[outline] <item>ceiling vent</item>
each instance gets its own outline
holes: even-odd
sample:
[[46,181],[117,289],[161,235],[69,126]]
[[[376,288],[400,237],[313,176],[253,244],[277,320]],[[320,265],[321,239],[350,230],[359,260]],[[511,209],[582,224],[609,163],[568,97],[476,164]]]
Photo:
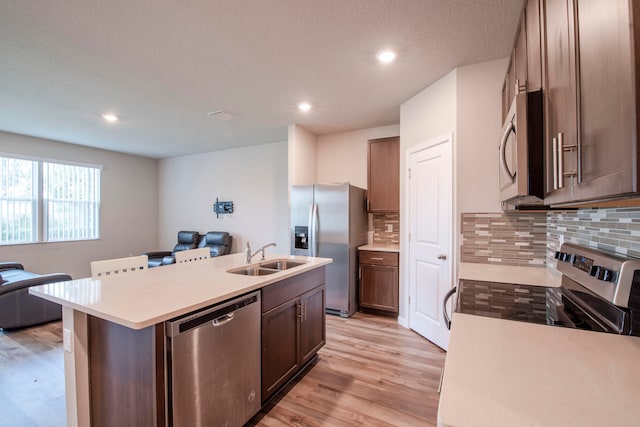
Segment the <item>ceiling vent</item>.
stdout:
[[225,122],[232,120],[238,119],[240,116],[238,115],[223,109],[218,110],[214,111],[208,113],[208,115],[218,120]]

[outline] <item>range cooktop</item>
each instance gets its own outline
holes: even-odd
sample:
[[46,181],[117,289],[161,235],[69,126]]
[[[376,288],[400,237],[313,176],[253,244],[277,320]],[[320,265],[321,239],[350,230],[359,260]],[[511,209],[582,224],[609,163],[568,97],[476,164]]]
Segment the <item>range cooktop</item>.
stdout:
[[558,262],[558,270],[563,273],[561,288],[468,280],[459,280],[456,311],[460,313],[511,320],[604,332],[632,335],[640,335],[640,260],[629,258],[571,244],[564,243],[556,255]]

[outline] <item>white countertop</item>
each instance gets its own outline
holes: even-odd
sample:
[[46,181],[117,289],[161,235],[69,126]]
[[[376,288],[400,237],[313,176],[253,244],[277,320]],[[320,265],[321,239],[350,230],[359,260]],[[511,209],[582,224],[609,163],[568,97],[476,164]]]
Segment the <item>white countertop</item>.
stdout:
[[458,279],[472,280],[503,283],[507,283],[553,287],[560,287],[562,274],[552,268],[538,267],[498,265],[494,264],[466,263],[460,263],[458,275]]
[[637,365],[640,360],[640,338],[527,323],[454,313],[438,413],[438,426],[625,426],[638,425],[640,418],[640,370]]
[[399,244],[383,243],[372,243],[367,245],[359,246],[358,249],[361,250],[377,251],[386,252],[393,252],[400,253],[400,248]]
[[226,272],[230,269],[244,266],[244,253],[238,253],[196,262],[163,266],[95,280],[88,278],[31,287],[29,293],[91,315],[134,329],[141,329],[161,322],[208,306],[330,263],[332,259],[270,254],[267,259],[285,259],[305,261],[305,265],[264,276],[248,276]]

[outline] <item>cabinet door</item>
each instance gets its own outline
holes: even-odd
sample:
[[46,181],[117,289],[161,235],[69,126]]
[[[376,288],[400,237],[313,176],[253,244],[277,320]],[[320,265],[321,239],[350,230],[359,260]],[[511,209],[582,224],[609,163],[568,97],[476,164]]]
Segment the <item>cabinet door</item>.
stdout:
[[360,295],[360,307],[386,311],[397,314],[398,312],[398,292],[399,286],[398,273],[398,269],[394,267],[378,266],[361,264]]
[[577,184],[573,191],[574,200],[600,199],[637,191],[635,169],[638,155],[636,151],[635,96],[633,76],[630,11],[631,3],[627,0],[575,0],[576,10],[579,92],[579,148],[577,152],[580,157],[577,172]]
[[541,61],[541,52],[540,5],[539,0],[528,0],[525,6],[525,20],[527,67],[527,91],[536,91],[541,90],[542,86]]
[[514,68],[515,72],[514,87],[514,96],[519,93],[527,91],[527,60],[526,31],[524,14],[520,22],[520,28],[517,33],[514,51]]
[[299,368],[299,324],[298,317],[300,313],[299,297],[285,303],[267,312],[262,315],[262,396],[263,402],[289,379]]
[[573,178],[564,175],[577,167],[575,152],[577,145],[577,105],[573,0],[543,0],[544,38],[545,65],[544,70],[546,166],[547,164],[545,202],[550,204],[566,202],[572,200],[571,189]]
[[301,357],[300,366],[304,365],[308,361],[313,357],[320,348],[324,346],[325,342],[325,287],[321,286],[301,296],[300,336],[300,353]]
[[369,141],[368,174],[368,186],[369,208],[369,212],[380,212],[399,211],[399,169],[400,165],[399,138],[395,137],[372,140]]

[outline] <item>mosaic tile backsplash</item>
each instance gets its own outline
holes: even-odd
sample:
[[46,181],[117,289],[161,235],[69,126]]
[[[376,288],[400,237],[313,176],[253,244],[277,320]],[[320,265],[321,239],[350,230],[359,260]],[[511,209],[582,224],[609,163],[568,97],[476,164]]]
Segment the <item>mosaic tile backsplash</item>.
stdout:
[[462,228],[461,262],[496,263],[505,265],[556,266],[555,253],[564,242],[615,252],[633,257],[640,258],[640,207],[629,208],[583,209],[572,211],[555,211],[544,213],[510,212],[482,213],[462,213]]
[[547,222],[546,213],[494,212],[496,213],[462,213],[461,218],[462,243],[461,248],[461,261],[466,262],[508,265],[544,266],[547,255]]
[[556,262],[554,257],[555,251],[559,250],[561,243],[568,242],[578,244],[583,246],[612,251],[633,257],[640,258],[640,207],[630,208],[588,209],[581,209],[576,211],[556,212],[548,212],[547,217],[547,265],[555,268]]
[[[399,244],[400,226],[400,218],[399,213],[389,213],[379,214],[373,214],[373,241],[376,243],[390,243]],[[389,226],[393,231],[387,231]]]

